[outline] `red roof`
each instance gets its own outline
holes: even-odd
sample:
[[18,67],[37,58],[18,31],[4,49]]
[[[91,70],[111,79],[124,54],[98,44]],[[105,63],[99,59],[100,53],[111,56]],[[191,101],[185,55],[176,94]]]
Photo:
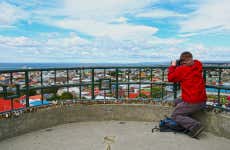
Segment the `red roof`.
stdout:
[[[100,94],[102,91],[101,91],[97,88],[95,89],[94,90],[94,94],[95,96]],[[90,93],[87,95],[91,96],[91,91],[86,91]]]
[[42,96],[40,95],[33,95],[35,96],[30,96],[29,99],[34,100],[41,100],[42,98]]
[[229,97],[228,95],[227,100],[230,101],[230,96]]
[[130,99],[137,98],[139,95],[139,93],[130,93],[129,96]]
[[148,91],[141,91],[141,93],[147,96],[150,96],[152,94]]
[[95,89],[94,92],[95,95],[97,95],[101,92],[100,91],[99,89]]
[[[10,111],[11,109],[11,100],[7,100],[2,98],[0,98],[0,112]],[[24,105],[20,103],[19,102],[14,100],[13,104],[14,108],[15,109],[19,109],[24,108]]]
[[[139,93],[129,93],[129,97],[130,99],[134,98],[138,98],[139,97]],[[141,94],[143,94],[147,96],[150,96],[152,94],[148,91],[141,91]]]

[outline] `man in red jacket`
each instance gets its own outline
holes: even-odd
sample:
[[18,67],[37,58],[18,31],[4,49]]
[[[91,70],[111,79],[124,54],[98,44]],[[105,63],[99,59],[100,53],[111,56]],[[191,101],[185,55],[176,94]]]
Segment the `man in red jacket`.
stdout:
[[171,82],[180,83],[181,88],[182,92],[182,100],[180,101],[176,100],[176,106],[172,114],[172,119],[175,121],[187,130],[189,135],[192,137],[196,138],[204,129],[204,127],[197,120],[193,119],[190,115],[202,109],[206,102],[207,98],[204,80],[202,74],[202,64],[201,62],[197,60],[193,60],[193,55],[189,52],[183,52],[180,57],[179,64],[179,66],[176,61],[172,61],[171,65],[168,69],[168,81]]

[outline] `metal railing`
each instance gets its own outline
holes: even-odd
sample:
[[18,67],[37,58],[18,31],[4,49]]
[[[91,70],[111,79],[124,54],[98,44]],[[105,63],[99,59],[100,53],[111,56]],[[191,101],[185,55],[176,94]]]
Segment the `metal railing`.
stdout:
[[[65,91],[74,93],[74,92],[69,90],[75,86],[75,95],[70,99],[76,102],[86,102],[84,101],[93,102],[114,102],[137,101],[141,102],[162,101],[169,101],[178,97],[179,89],[179,85],[167,82],[167,66],[115,66],[113,67],[85,67],[63,68],[52,68],[30,69],[8,70],[0,70],[0,81],[2,85],[2,90],[0,91],[1,97],[11,100],[11,111],[15,110],[14,105],[14,100],[24,95],[25,105],[25,109],[31,107],[30,102],[30,96],[32,96],[34,91],[41,94],[41,103],[43,106],[44,100],[48,100],[43,95],[57,95],[49,91],[47,92],[48,89],[57,89],[55,90],[65,89]],[[224,105],[222,104],[226,103],[222,101],[223,94],[228,95],[230,90],[230,85],[222,85],[225,83],[230,83],[230,66],[205,66],[203,69],[203,75],[206,83],[206,87],[211,90],[210,94],[216,106]]]

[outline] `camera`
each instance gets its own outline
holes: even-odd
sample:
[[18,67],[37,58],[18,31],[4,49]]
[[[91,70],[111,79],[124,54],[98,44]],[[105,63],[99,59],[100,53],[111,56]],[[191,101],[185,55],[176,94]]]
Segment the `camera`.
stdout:
[[181,64],[181,60],[179,59],[177,60],[176,61],[176,66],[180,66]]

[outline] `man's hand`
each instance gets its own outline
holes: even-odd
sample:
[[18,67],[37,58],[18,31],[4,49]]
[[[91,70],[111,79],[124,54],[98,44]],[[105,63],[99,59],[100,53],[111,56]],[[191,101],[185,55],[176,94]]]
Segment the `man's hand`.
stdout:
[[172,66],[176,66],[176,60],[173,60],[171,63]]

